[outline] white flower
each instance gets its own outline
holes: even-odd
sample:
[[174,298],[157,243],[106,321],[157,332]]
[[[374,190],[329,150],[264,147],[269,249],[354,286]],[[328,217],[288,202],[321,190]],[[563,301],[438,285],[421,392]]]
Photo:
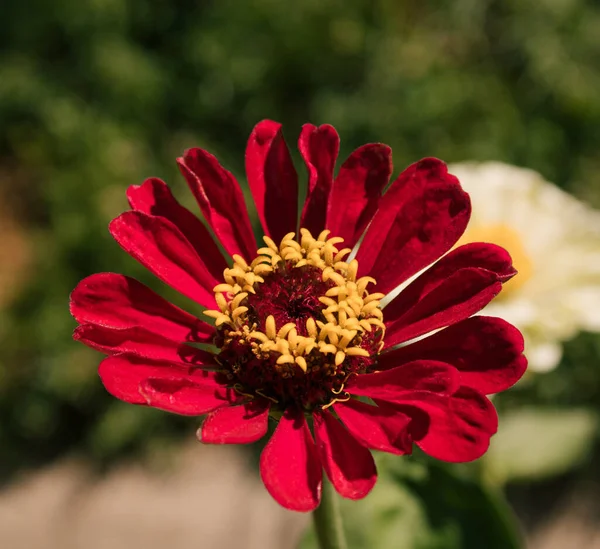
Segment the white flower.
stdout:
[[531,370],[546,371],[554,368],[560,361],[562,354],[561,342],[574,336],[579,330],[600,331],[600,212],[594,210],[545,180],[537,172],[496,162],[455,164],[449,166],[450,173],[456,175],[472,200],[473,212],[469,228],[460,242],[483,241],[499,244],[509,250],[519,274],[506,284],[501,294],[482,313],[502,317],[514,324],[523,332],[526,342],[526,350]]

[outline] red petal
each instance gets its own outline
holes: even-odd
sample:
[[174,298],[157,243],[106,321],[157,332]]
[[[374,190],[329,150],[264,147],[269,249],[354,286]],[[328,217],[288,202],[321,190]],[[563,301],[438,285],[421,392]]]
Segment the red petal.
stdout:
[[444,163],[436,159],[424,159],[405,170],[391,186],[384,196],[357,254],[360,276],[369,275],[377,280],[377,291],[386,293],[440,257],[452,247],[465,230],[471,211],[469,197],[461,188],[457,179],[448,173]]
[[375,485],[377,477],[376,466],[369,450],[360,444],[326,409],[321,412],[314,414],[314,429],[320,458],[328,477],[335,488],[342,496],[350,499],[357,500],[365,497]]
[[140,383],[139,393],[144,397],[149,406],[183,415],[202,415],[221,407],[231,405],[232,394],[223,385],[198,383],[189,378],[148,378]]
[[90,324],[84,324],[75,329],[73,338],[95,349],[108,354],[128,353],[156,361],[187,364],[214,364],[214,358],[212,353],[184,344],[178,344],[168,339],[163,338],[142,328],[133,328],[117,330]]
[[183,157],[177,160],[180,169],[197,201],[206,220],[229,254],[238,254],[249,261],[255,257],[257,248],[245,203],[242,191],[234,177],[230,172],[223,168],[215,157],[209,153],[199,148],[194,148],[186,151]]
[[412,450],[412,442],[409,432],[409,427],[411,420],[409,416],[396,410],[380,408],[352,399],[345,402],[339,402],[333,405],[335,411],[353,436],[363,445],[369,448],[400,455],[410,454]]
[[441,264],[448,274],[461,268],[470,267],[475,267],[485,269],[495,273],[500,281],[505,282],[517,274],[517,270],[512,266],[512,259],[509,253],[503,248],[495,244],[479,242],[473,242],[458,247],[450,252],[439,261],[434,267],[442,270]]
[[215,278],[220,279],[227,264],[209,232],[202,222],[192,213],[178,203],[165,183],[159,179],[153,178],[146,180],[141,186],[133,185],[127,191],[128,202],[133,209],[147,214],[166,218],[174,224],[187,239],[202,259],[211,273]]
[[393,368],[403,363],[419,359],[438,360],[451,364],[459,370],[461,378],[461,385],[469,386],[484,394],[496,393],[507,389],[519,380],[525,371],[528,360],[522,355],[524,348],[522,335],[516,328],[499,318],[477,316],[460,322],[412,344],[385,353],[379,357],[377,368],[382,369]]
[[222,386],[216,383],[214,373],[197,368],[183,367],[172,364],[162,364],[152,363],[146,359],[129,355],[123,354],[109,357],[103,360],[99,367],[99,375],[107,391],[117,398],[133,404],[147,404],[146,400],[139,392],[140,383],[151,378],[180,379],[188,378],[199,384],[203,384],[215,390]]
[[389,304],[385,309],[385,317],[389,328],[386,339],[386,347],[417,336],[445,325],[454,323],[468,317],[483,308],[498,292],[501,286],[496,282],[509,280],[515,273],[510,255],[502,248],[493,244],[471,243],[460,247],[450,252],[417,278],[393,300]]
[[459,375],[455,367],[445,363],[431,360],[417,360],[388,370],[367,374],[362,374],[351,377],[345,389],[351,394],[386,400],[395,400],[408,392],[419,390],[429,391],[442,394],[452,394],[459,388]]
[[332,187],[327,218],[326,228],[331,230],[332,235],[344,238],[344,246],[352,248],[357,242],[377,210],[382,192],[389,180],[392,170],[392,150],[387,145],[375,143],[365,145],[355,150],[342,165]]
[[133,278],[113,273],[99,273],[90,276],[81,281],[71,294],[70,305],[71,313],[80,324],[93,324],[107,328],[118,329],[142,328],[148,332],[178,342],[211,342],[215,332],[213,327],[168,302],[150,289]]
[[[444,397],[423,391],[413,395],[413,400],[402,405],[394,405],[390,406],[413,417],[411,432],[416,444],[425,452],[435,458],[449,462],[465,462],[474,460],[482,456],[489,447],[490,438],[497,430],[498,421],[496,411],[488,399],[469,387],[462,387],[452,397]],[[423,415],[427,415],[428,421],[423,421]]]
[[122,248],[164,282],[188,297],[209,308],[215,306],[214,294],[211,289],[220,282],[209,271],[190,243],[174,224],[164,218],[149,215],[134,211],[130,211],[122,214],[110,223],[110,232]]
[[281,505],[287,509],[306,512],[314,510],[320,503],[322,484],[322,469],[315,444],[302,413],[293,414],[289,413],[282,417],[272,437],[267,444],[262,453],[260,460],[260,473],[265,486],[273,498]]
[[[420,296],[408,286],[396,299],[409,303],[414,300],[415,304],[406,309],[402,308],[394,299],[385,309],[386,329],[385,346],[389,347],[404,342],[442,327],[456,323],[469,317],[480,310],[492,300],[501,290],[502,285],[495,273],[482,269],[464,268],[451,275],[425,295]],[[405,293],[407,297],[400,297]]]
[[198,431],[198,437],[201,442],[215,444],[244,444],[257,441],[267,433],[269,412],[269,403],[260,401],[251,401],[242,405],[220,408],[210,413],[206,418],[202,426]]
[[304,124],[298,143],[299,150],[306,164],[309,176],[307,195],[302,212],[300,226],[307,229],[316,237],[325,227],[328,202],[333,181],[333,174],[338,153],[340,140],[336,131],[331,125],[324,125],[317,127],[311,124]]
[[387,321],[392,321],[404,314],[435,289],[442,285],[453,275],[465,269],[476,269],[495,274],[491,279],[504,281],[516,274],[509,254],[502,248],[493,244],[473,243],[465,245],[453,250],[420,275],[386,306],[386,313],[385,317]]
[[245,162],[248,181],[257,209],[265,233],[278,243],[286,233],[296,232],[298,202],[298,190],[297,175],[288,149],[283,137],[280,124],[269,120],[264,120],[256,125],[251,134],[247,145]]

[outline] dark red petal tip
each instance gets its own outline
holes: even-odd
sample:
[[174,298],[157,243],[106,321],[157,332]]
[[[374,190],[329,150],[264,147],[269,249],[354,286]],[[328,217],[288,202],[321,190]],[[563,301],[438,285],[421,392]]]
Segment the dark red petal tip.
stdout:
[[402,400],[414,391],[427,391],[438,394],[451,395],[458,389],[460,377],[456,368],[449,364],[431,360],[417,360],[391,369],[373,373],[354,376],[349,379],[346,389],[349,393],[374,398],[391,401]]
[[298,148],[306,164],[309,175],[307,195],[302,212],[300,226],[309,230],[313,235],[317,235],[325,228],[325,224],[330,194],[333,182],[333,174],[339,149],[340,139],[335,129],[328,124],[317,127],[311,124],[304,124],[298,143]]
[[296,231],[298,203],[298,188],[297,175],[287,146],[283,137],[280,124],[270,120],[264,120],[256,125],[251,134],[247,145],[245,159],[246,172],[249,186],[253,195],[258,215],[266,234],[278,242],[285,234]]
[[377,143],[362,146],[355,150],[342,165],[332,187],[327,216],[327,228],[331,230],[333,235],[344,238],[344,246],[352,248],[356,244],[373,217],[378,208],[382,192],[389,180],[392,170],[392,152],[389,146]]
[[100,364],[98,372],[103,383],[108,392],[122,400],[134,404],[149,404],[147,400],[139,391],[141,384],[149,379],[160,379],[177,380],[188,379],[192,383],[210,388],[215,392],[222,386],[215,381],[215,375],[211,372],[196,368],[191,374],[189,366],[183,367],[179,364],[169,363],[157,363],[142,357],[126,354],[119,354],[104,359]]
[[469,386],[483,394],[491,394],[507,390],[520,379],[526,370],[527,360],[523,355],[524,345],[523,337],[519,330],[500,318],[481,316],[477,316],[462,321],[419,341],[383,354],[379,357],[378,366],[382,369],[394,368],[403,363],[420,359],[439,360],[452,364],[459,370],[462,385]]
[[219,282],[209,271],[201,258],[182,232],[167,218],[149,215],[138,211],[130,211],[122,214],[110,223],[109,230],[119,245],[128,253],[164,282],[188,297],[209,308],[215,305],[214,295],[212,288]]
[[256,249],[256,244],[241,188],[232,174],[222,166],[215,157],[203,149],[194,148],[186,151],[183,158],[177,160],[180,170],[196,199],[205,218],[229,254],[237,254],[248,260],[253,259]]
[[171,192],[166,183],[156,178],[149,178],[141,185],[130,186],[127,191],[127,198],[132,209],[150,215],[164,217],[176,226],[187,239],[202,259],[213,276],[220,278],[227,265],[223,256],[219,250],[210,233],[201,221],[191,212],[186,208],[180,205]]
[[425,452],[434,458],[449,462],[468,462],[479,458],[488,450],[491,436],[497,431],[498,418],[494,407],[487,398],[469,387],[462,387],[451,397],[442,397],[426,392],[415,393],[413,401],[390,405],[395,409],[409,415],[414,419],[411,425],[411,433],[417,445]]
[[254,400],[238,406],[220,408],[210,413],[197,433],[199,440],[204,443],[215,444],[245,444],[257,441],[267,433],[269,412],[269,401],[258,401]]
[[470,200],[455,177],[447,173],[446,165],[438,159],[424,159],[406,169],[392,184],[381,200],[380,207],[366,233],[357,255],[360,276],[369,275],[377,279],[378,291],[385,293],[391,290],[447,252],[458,240],[466,228],[471,212]]
[[322,468],[314,441],[302,413],[287,412],[281,419],[273,435],[262,452],[260,460],[260,473],[265,486],[273,498],[281,505],[287,509],[304,512],[312,511],[319,505],[321,497],[322,481]]
[[385,343],[387,348],[443,327],[454,324],[478,312],[500,293],[502,286],[496,275],[484,269],[466,268],[454,273],[437,286],[429,288],[428,292],[421,296],[409,307],[402,306],[407,302],[413,300],[417,293],[410,286],[394,300],[385,308],[387,329]]
[[[425,157],[414,164],[416,170],[424,173],[428,173],[432,176],[441,177],[448,175],[448,171],[447,164],[443,161],[435,157]],[[458,181],[455,176],[451,176],[457,181]]]
[[363,445],[369,448],[399,455],[410,454],[412,450],[412,441],[409,429],[411,422],[411,417],[395,409],[378,407],[352,399],[347,401],[334,404],[333,408],[353,436]]
[[213,384],[199,383],[187,377],[176,378],[149,378],[142,381],[139,386],[139,393],[145,398],[147,405],[174,413],[193,416],[202,415],[221,407],[231,405],[231,398],[229,392],[224,386]]
[[125,353],[145,358],[153,362],[162,362],[174,364],[199,365],[214,365],[214,357],[211,353],[185,344],[172,341],[148,330],[141,328],[112,329],[92,324],[83,324],[76,328],[73,335],[74,339],[83,343],[92,348],[110,355]]
[[328,477],[335,488],[343,497],[356,500],[363,498],[369,493],[376,483],[377,473],[376,466],[369,450],[358,442],[343,425],[326,410],[314,414],[314,425],[318,451]]
[[517,272],[512,263],[512,259],[507,250],[493,243],[473,242],[458,247],[446,255],[443,260],[452,264],[451,269],[455,270],[459,268],[470,267],[475,267],[485,269],[495,273],[499,280],[505,282],[514,276]]
[[459,247],[451,251],[417,278],[385,307],[385,317],[388,328],[386,335],[386,348],[434,330],[463,320],[482,309],[501,291],[501,283],[509,279],[515,273],[510,255],[502,248],[493,244],[481,243],[471,243]]
[[82,280],[73,291],[70,297],[70,312],[80,324],[98,325],[103,328],[119,330],[140,329],[175,342],[211,342],[215,332],[213,327],[165,300],[149,288],[133,278],[114,273],[96,273]]

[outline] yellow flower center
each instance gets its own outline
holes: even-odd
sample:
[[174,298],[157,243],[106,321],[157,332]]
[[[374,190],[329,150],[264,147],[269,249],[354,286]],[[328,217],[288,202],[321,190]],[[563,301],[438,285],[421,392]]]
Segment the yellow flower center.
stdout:
[[257,257],[249,264],[239,256],[233,256],[233,267],[224,271],[224,282],[214,288],[218,310],[209,310],[204,313],[214,319],[217,330],[216,345],[222,349],[217,359],[238,392],[250,395],[257,394],[277,402],[292,400],[305,409],[328,406],[338,399],[348,375],[369,370],[382,346],[385,329],[380,303],[383,293],[369,293],[367,286],[376,282],[372,277],[357,277],[358,262],[343,260],[352,250],[337,248],[344,240],[338,237],[328,238],[330,232],[325,230],[315,239],[307,229],[300,229],[301,237],[297,242],[294,232],[287,234],[278,245],[268,237],[263,237],[267,246],[257,250]]

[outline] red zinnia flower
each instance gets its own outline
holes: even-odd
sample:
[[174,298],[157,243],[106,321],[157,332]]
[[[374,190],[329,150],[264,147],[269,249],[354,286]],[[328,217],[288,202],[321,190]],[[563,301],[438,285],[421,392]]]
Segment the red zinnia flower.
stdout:
[[[241,190],[230,172],[205,150],[191,148],[178,163],[211,229],[234,260],[230,268],[203,222],[176,201],[164,182],[154,178],[127,190],[131,209],[111,222],[110,231],[121,247],[166,283],[209,310],[204,313],[215,320],[215,327],[171,304],[134,279],[114,273],[93,274],[78,285],[71,297],[71,312],[80,324],[73,337],[110,355],[99,366],[100,377],[109,392],[122,400],[187,415],[207,415],[198,434],[204,443],[250,443],[266,435],[269,416],[279,421],[261,456],[260,471],[266,488],[282,506],[305,512],[319,505],[323,468],[339,494],[356,500],[365,496],[375,484],[376,470],[369,448],[407,455],[414,443],[431,456],[453,462],[474,460],[484,454],[497,427],[496,411],[484,395],[505,390],[518,380],[526,368],[521,333],[501,319],[473,315],[488,303],[515,272],[507,252],[494,244],[473,243],[450,250],[465,230],[470,214],[470,199],[442,161],[427,158],[407,168],[381,196],[392,171],[390,147],[370,143],[355,150],[333,177],[340,139],[332,126],[303,126],[298,145],[309,172],[308,191],[298,226],[298,179],[278,123],[263,120],[251,133],[245,157],[248,181],[265,234],[265,247],[256,246]],[[384,307],[379,301],[389,292],[438,259]],[[362,238],[354,260],[346,257]],[[437,330],[427,338],[398,346]]]

